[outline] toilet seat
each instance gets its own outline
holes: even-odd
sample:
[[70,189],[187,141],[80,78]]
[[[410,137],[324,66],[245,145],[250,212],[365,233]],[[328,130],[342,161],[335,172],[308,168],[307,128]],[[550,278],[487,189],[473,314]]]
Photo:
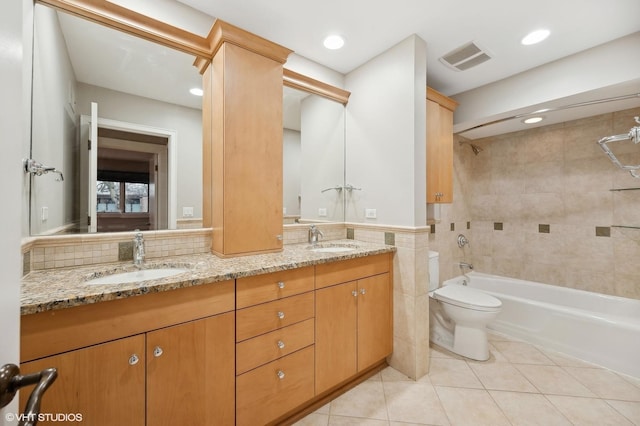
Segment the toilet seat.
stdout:
[[501,309],[502,305],[501,301],[495,297],[477,290],[462,285],[452,284],[437,289],[432,292],[434,298],[440,301],[464,308],[480,311],[497,311]]

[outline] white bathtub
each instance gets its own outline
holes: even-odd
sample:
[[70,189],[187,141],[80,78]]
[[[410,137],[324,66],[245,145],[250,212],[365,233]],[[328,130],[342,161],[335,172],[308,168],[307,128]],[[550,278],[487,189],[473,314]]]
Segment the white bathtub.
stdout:
[[[640,300],[611,296],[534,282],[475,272],[470,272],[467,276],[468,285],[494,295],[502,301],[504,307],[496,320],[489,324],[489,329],[535,344],[623,373],[640,378]],[[444,282],[445,285],[455,283],[460,284],[465,277],[461,276]]]

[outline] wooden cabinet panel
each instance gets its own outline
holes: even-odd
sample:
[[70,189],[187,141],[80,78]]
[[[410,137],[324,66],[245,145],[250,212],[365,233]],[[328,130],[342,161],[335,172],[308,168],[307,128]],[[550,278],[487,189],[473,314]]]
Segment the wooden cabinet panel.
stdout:
[[[41,413],[81,414],[83,423],[97,426],[128,425],[145,425],[145,335],[138,335],[21,364],[20,368],[23,374],[36,372],[46,368],[55,367],[58,371],[58,377],[42,398]],[[20,406],[24,407],[33,387],[27,387],[20,392]],[[39,422],[38,425],[56,425],[60,422]],[[138,361],[132,359],[130,364],[130,358],[135,355]]]
[[426,160],[427,176],[427,203],[453,203],[453,112],[457,106],[456,102],[432,89],[427,87],[427,106],[426,111],[427,133],[426,148],[427,156]]
[[236,374],[241,374],[259,366],[299,350],[314,343],[314,319],[309,319],[302,322],[250,339],[244,341],[236,345]]
[[310,292],[239,310],[237,311],[236,332],[236,341],[240,341],[287,326],[314,317],[314,292]]
[[313,368],[314,364],[314,348],[311,346],[301,350],[237,377],[236,399],[237,409],[237,425],[244,426],[266,425],[313,398],[314,392]]
[[223,282],[185,288],[92,304],[22,316],[21,321],[21,361],[24,362],[136,334],[233,310],[235,305],[234,296],[235,282],[232,280]]
[[148,333],[146,346],[147,360],[147,426],[173,425],[184,422],[202,425],[212,424],[221,425],[233,425],[235,419],[233,393],[235,378],[234,371],[234,313],[228,313],[159,330]]
[[362,371],[391,354],[393,345],[392,338],[393,334],[392,294],[391,283],[389,273],[358,280],[358,329],[357,333],[358,339],[358,371]]
[[236,307],[239,309],[254,305],[279,299],[314,290],[314,266],[308,267],[242,278],[236,279]]
[[213,158],[211,166],[214,171],[211,176],[212,188],[204,188],[214,192],[212,223],[213,227],[213,251],[223,257],[282,250],[282,244],[282,212],[282,63],[234,44],[224,43],[213,58],[213,76],[212,134],[213,140],[211,154]]
[[323,392],[357,373],[357,353],[356,349],[357,339],[356,331],[357,311],[356,281],[347,283],[316,290],[316,364],[315,373],[316,381],[315,386],[316,394]]
[[316,288],[321,288],[354,280],[390,271],[390,255],[385,253],[378,255],[322,264],[316,265]]

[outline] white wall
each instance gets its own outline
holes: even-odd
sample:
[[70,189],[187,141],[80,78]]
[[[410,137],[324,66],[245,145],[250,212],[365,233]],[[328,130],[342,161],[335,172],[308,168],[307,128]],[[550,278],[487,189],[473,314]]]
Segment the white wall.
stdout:
[[[345,87],[352,92],[347,108],[346,127],[347,131],[346,182],[362,189],[347,196],[346,221],[409,226],[424,226],[426,222],[426,124],[426,43],[415,34],[379,55],[346,76]],[[377,209],[377,219],[365,219],[365,209]]]
[[[58,175],[51,173],[33,177],[31,181],[32,210],[31,215],[31,229],[34,234],[45,233],[77,220],[77,213],[73,207],[78,201],[74,197],[77,192],[77,184],[78,155],[76,131],[76,115],[73,111],[73,98],[76,91],[76,79],[67,53],[65,41],[60,28],[56,12],[53,8],[37,7],[34,14],[35,21],[33,73],[33,93],[32,110],[34,126],[32,136],[32,158],[46,166],[54,167],[64,173],[65,181],[57,181]],[[48,219],[42,220],[42,207],[48,210]]]
[[638,79],[640,75],[640,54],[638,54],[640,43],[640,31],[633,34],[558,60],[502,80],[453,96],[459,103],[454,116],[454,132],[510,115],[531,106]]
[[77,101],[79,113],[83,115],[90,115],[90,102],[98,102],[98,117],[145,125],[165,129],[177,131],[177,219],[182,218],[182,207],[194,207],[194,218],[202,217],[202,111],[181,106],[153,100],[80,83],[78,87]]
[[301,140],[300,131],[283,128],[283,205],[285,215],[300,215],[300,204],[299,197],[301,193],[301,156]]
[[[21,208],[23,174],[21,164],[24,146],[28,146],[30,114],[30,55],[30,22],[33,6],[31,2],[18,0],[11,0],[0,3],[0,84],[0,129],[2,129],[2,154],[0,158],[0,168],[3,172],[3,204],[10,208],[5,208],[2,215],[2,238],[0,238],[0,268],[2,275],[0,282],[0,366],[8,363],[19,364],[20,281],[22,264],[20,255],[21,229],[18,225],[28,212]],[[7,420],[6,414],[17,412],[19,410],[16,397],[12,403],[0,411],[0,425],[16,424]]]
[[[344,222],[343,192],[334,190],[321,192],[325,189],[337,186],[342,186],[344,179],[344,151],[345,109],[343,105],[319,96],[307,96],[301,103],[301,165],[302,219],[309,220],[332,221]],[[327,215],[320,215],[319,209],[324,209]]]

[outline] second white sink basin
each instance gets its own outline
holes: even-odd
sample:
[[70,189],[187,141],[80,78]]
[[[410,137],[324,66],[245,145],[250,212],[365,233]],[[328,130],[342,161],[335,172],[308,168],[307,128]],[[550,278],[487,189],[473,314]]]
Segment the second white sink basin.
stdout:
[[128,272],[116,273],[92,279],[87,281],[86,284],[94,285],[117,284],[121,284],[158,279],[172,276],[187,272],[189,271],[189,269],[183,268],[157,268],[153,269],[144,269]]

